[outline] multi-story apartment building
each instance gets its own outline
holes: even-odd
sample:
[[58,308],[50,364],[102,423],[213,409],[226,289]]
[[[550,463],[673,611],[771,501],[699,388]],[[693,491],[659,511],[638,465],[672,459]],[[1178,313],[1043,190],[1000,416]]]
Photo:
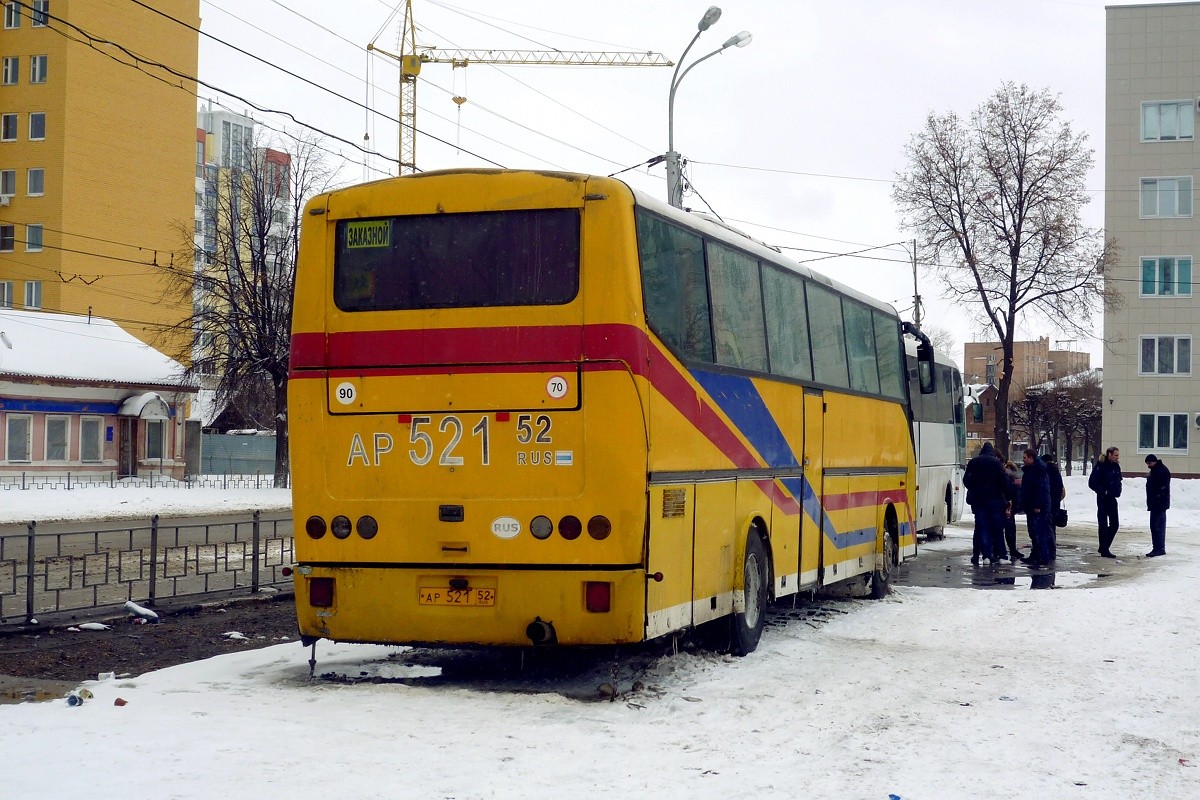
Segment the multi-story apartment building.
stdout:
[[1105,313],[1104,336],[1106,345],[1103,414],[1104,444],[1121,447],[1125,462],[1139,469],[1145,453],[1158,454],[1176,475],[1200,476],[1200,377],[1193,366],[1192,343],[1200,328],[1200,299],[1193,287],[1193,263],[1200,246],[1200,227],[1194,215],[1194,184],[1200,164],[1196,133],[1200,96],[1200,2],[1107,7],[1106,76],[1105,229],[1120,249],[1118,265],[1108,277],[1121,302]]
[[[193,158],[187,136],[194,123],[195,85],[152,65],[158,61],[187,76],[196,75],[198,37],[199,0],[153,0],[152,6],[175,20],[138,4],[113,0],[28,0],[3,3],[0,51],[0,306],[98,316],[113,319],[134,336],[176,356],[182,341],[163,341],[161,331],[187,317],[189,310],[183,299],[172,296],[161,274],[176,261],[187,243],[183,229],[192,223],[192,196],[188,190]],[[136,61],[106,40],[140,56]]]
[[[1012,398],[1021,397],[1025,388],[1090,369],[1090,353],[1067,350],[1051,350],[1049,337],[1041,337],[1036,340],[1014,342],[1013,379]],[[964,356],[963,379],[966,384],[999,384],[1002,358],[1000,342],[972,342],[964,344]]]

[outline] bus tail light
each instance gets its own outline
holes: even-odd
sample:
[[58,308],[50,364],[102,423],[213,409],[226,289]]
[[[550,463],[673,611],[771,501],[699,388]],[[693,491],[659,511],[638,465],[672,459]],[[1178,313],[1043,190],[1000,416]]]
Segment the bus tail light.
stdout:
[[352,528],[349,518],[343,515],[338,515],[333,518],[330,524],[330,528],[333,535],[339,539],[345,539],[350,536]]
[[558,526],[559,533],[564,539],[571,540],[577,539],[582,534],[582,523],[578,518],[572,515],[568,515],[560,519]]
[[611,583],[607,582],[589,581],[585,583],[585,604],[587,612],[600,613],[609,612],[611,604]]
[[306,520],[305,527],[306,532],[312,539],[319,539],[323,537],[326,532],[326,525],[325,521],[322,517],[313,515]]
[[589,519],[587,526],[588,533],[594,540],[604,540],[611,534],[611,523],[604,515],[597,515]]
[[378,523],[376,519],[368,515],[364,515],[357,520],[356,527],[357,531],[362,538],[368,540],[372,539],[378,532]]
[[308,582],[309,596],[309,600],[310,606],[317,608],[330,608],[333,604],[335,582],[333,578],[310,578]]

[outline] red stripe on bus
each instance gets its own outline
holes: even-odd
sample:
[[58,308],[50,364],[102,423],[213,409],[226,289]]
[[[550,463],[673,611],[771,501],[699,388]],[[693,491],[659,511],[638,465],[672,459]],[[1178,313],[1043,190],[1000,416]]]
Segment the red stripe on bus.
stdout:
[[882,505],[891,502],[890,495],[891,489],[882,491],[872,491],[850,492],[842,494],[829,494],[825,495],[823,504],[827,512]]
[[755,480],[755,484],[763,491],[782,512],[788,515],[794,515],[800,513],[801,507],[797,499],[787,493],[772,479]]

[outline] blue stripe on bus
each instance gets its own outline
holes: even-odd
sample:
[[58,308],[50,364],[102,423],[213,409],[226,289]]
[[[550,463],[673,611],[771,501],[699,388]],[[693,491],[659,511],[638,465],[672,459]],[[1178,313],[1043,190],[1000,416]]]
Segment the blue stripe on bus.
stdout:
[[695,370],[690,373],[730,419],[741,434],[746,437],[769,467],[796,467],[799,463],[785,436],[767,407],[752,380],[746,377]]

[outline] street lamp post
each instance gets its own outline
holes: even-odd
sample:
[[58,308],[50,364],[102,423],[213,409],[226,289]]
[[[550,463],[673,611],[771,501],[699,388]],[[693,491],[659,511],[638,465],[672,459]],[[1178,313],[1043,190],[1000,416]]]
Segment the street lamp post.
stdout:
[[668,201],[673,207],[682,208],[682,171],[680,155],[674,148],[673,127],[673,110],[675,94],[679,85],[690,70],[703,61],[722,52],[732,46],[743,47],[750,43],[752,36],[749,32],[743,31],[731,37],[723,43],[721,47],[696,60],[681,73],[679,72],[688,53],[701,34],[714,24],[721,17],[721,8],[711,5],[698,23],[698,29],[678,61],[672,79],[669,95],[668,122],[668,151],[665,156],[668,186]]

